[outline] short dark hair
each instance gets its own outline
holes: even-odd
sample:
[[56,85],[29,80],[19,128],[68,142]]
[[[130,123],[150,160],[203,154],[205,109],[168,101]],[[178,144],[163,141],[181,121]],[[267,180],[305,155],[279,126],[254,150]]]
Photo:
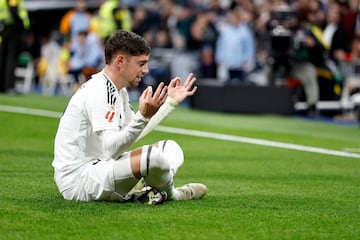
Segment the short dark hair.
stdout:
[[105,45],[105,61],[108,65],[116,55],[120,53],[127,54],[132,56],[149,55],[151,51],[151,48],[144,38],[139,35],[135,33],[123,30],[119,30],[114,33],[106,40]]

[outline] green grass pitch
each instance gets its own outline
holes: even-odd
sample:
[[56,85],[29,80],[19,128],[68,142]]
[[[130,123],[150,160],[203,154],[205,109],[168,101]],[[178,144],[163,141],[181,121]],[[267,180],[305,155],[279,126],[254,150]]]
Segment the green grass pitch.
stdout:
[[[53,155],[53,141],[59,119],[55,118],[0,111],[0,239],[62,239],[177,239],[181,240],[196,239],[360,239],[360,158],[338,156],[285,149],[224,140],[155,131],[140,141],[134,147],[167,138],[176,140],[183,147],[186,159],[175,180],[176,186],[191,182],[202,182],[208,186],[208,195],[202,200],[177,202],[171,201],[158,206],[147,206],[133,203],[77,202],[63,200],[59,193],[53,180],[53,170],[51,166]],[[360,154],[360,129],[356,126],[344,126],[283,116],[212,113],[184,108],[178,108],[161,125],[165,126],[275,141]],[[36,95],[9,96],[0,94],[0,105],[19,106],[61,112],[65,108],[68,99],[64,97],[45,97]]]

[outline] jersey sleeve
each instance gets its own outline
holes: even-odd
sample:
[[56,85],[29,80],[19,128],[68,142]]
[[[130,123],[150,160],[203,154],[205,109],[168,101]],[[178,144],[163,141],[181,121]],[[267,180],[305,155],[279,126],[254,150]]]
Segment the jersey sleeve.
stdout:
[[100,136],[102,139],[103,147],[107,156],[116,159],[120,157],[125,151],[128,151],[128,149],[137,139],[145,127],[149,120],[143,117],[139,111],[134,116],[131,121],[124,129],[120,130],[105,130],[100,132]]
[[148,134],[153,130],[174,110],[178,104],[175,100],[168,96],[165,102],[160,108],[155,115],[151,118],[149,122],[138,137],[137,141],[139,140]]

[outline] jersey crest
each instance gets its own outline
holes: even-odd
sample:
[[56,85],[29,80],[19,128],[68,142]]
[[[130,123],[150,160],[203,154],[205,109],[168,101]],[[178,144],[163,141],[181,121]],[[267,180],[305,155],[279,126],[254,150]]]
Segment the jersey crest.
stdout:
[[107,111],[106,115],[105,116],[105,120],[106,118],[108,122],[113,122],[114,116],[115,116],[115,112],[113,111]]

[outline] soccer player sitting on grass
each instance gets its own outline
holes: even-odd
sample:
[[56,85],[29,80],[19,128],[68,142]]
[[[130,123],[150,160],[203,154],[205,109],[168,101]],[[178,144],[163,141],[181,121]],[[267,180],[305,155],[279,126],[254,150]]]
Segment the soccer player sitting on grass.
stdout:
[[[147,42],[141,36],[120,29],[105,42],[105,58],[106,64],[103,70],[93,75],[91,79],[82,85],[70,100],[60,121],[55,139],[53,167],[54,167],[54,178],[59,190],[64,198],[68,200],[89,201],[130,201],[141,195],[142,183],[148,186],[143,192],[151,196],[160,191],[164,196],[147,203],[156,204],[163,202],[166,198],[170,200],[188,200],[202,198],[207,192],[207,187],[200,183],[190,183],[175,189],[173,181],[174,176],[184,160],[183,152],[180,146],[173,140],[164,140],[151,145],[146,145],[130,151],[129,149],[133,144],[152,130],[180,103],[187,97],[193,95],[197,89],[194,85],[196,79],[190,73],[184,83],[177,77],[171,80],[167,87],[161,82],[154,92],[151,86],[144,90],[139,99],[139,112],[134,113],[129,103],[129,98],[125,87],[136,87],[144,75],[148,73],[148,63],[151,50]],[[149,188],[154,190],[150,195]]]

